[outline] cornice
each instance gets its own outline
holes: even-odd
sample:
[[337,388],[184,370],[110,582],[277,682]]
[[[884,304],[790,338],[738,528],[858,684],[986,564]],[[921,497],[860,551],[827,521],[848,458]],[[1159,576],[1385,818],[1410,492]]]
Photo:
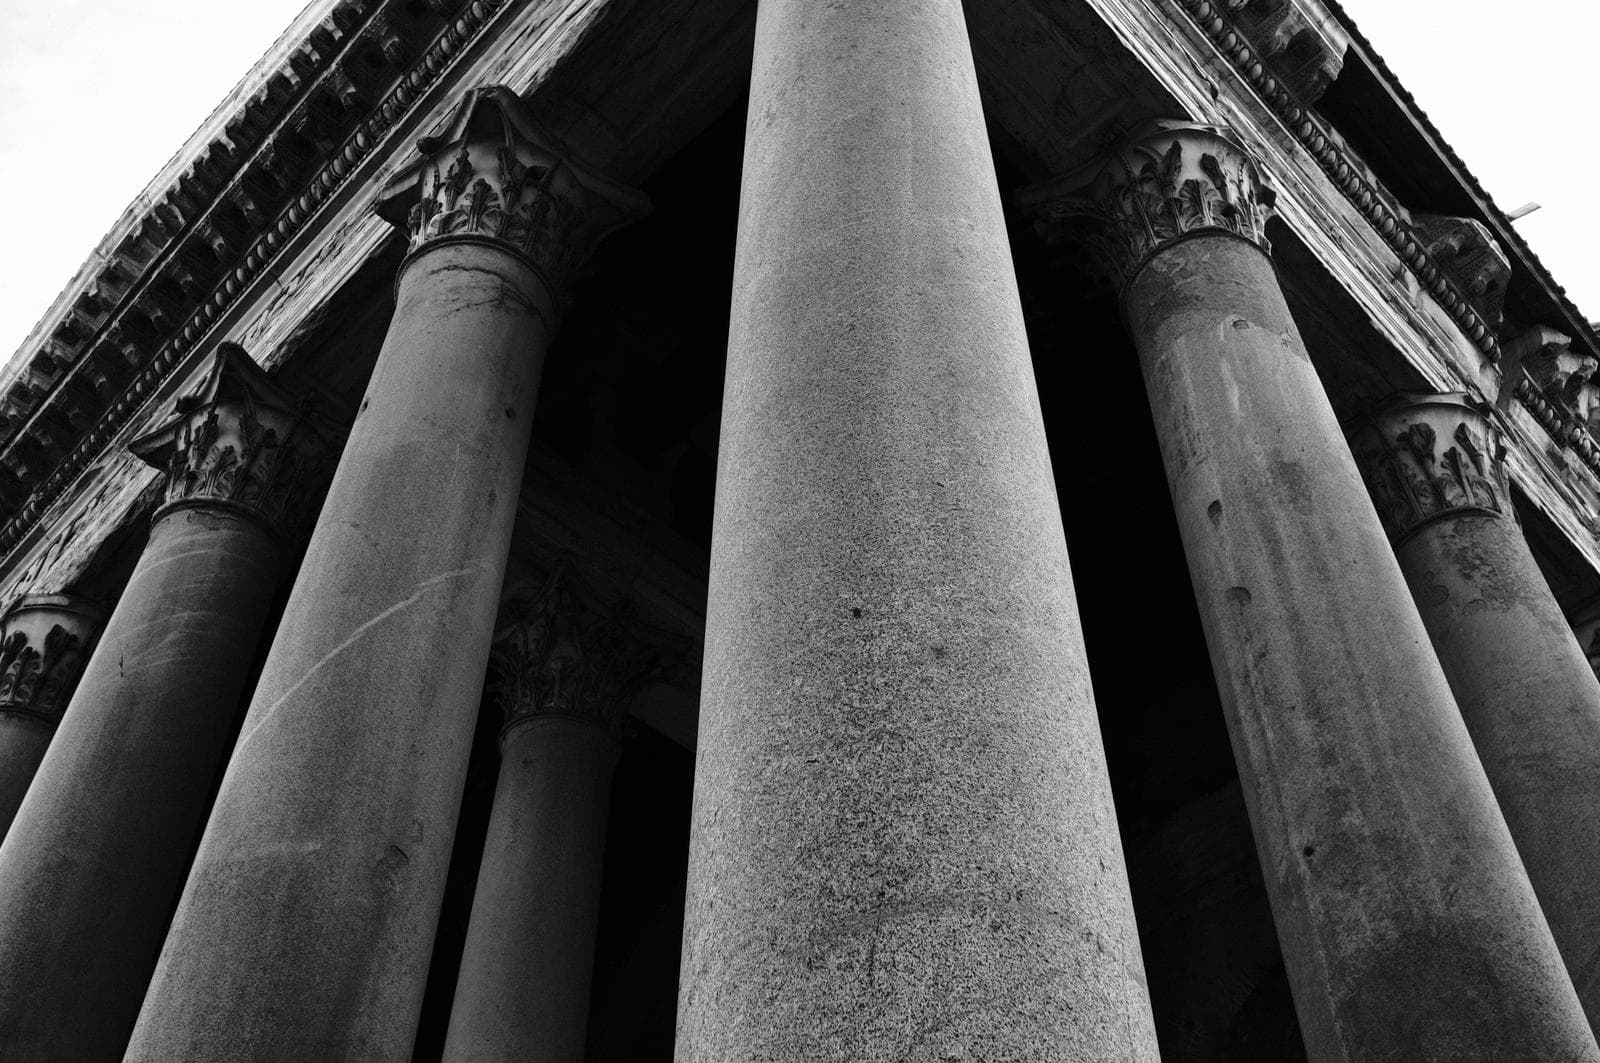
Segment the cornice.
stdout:
[[1600,355],[1600,340],[1586,318],[1527,243],[1410,93],[1404,87],[1382,57],[1336,0],[1317,0],[1339,19],[1353,46],[1370,65],[1398,105],[1481,207],[1495,237],[1509,248],[1565,315],[1557,327],[1581,340],[1591,353]]
[[[297,80],[284,74],[227,125],[228,138],[253,136],[254,155],[203,191],[191,173],[157,204],[124,242],[127,255],[107,268],[118,272],[115,299],[92,297],[98,313],[85,322],[76,302],[56,330],[77,338],[66,364],[22,426],[0,448],[0,505],[12,513],[0,531],[0,551],[9,556],[22,543],[61,492],[97,458],[256,279],[272,268],[281,252],[415,104],[506,6],[504,0],[439,0],[421,5],[392,0],[341,0],[284,64]],[[199,246],[211,251],[204,282],[194,270]],[[243,217],[253,228],[242,236],[229,224]],[[223,139],[234,160],[242,157],[233,140]],[[197,153],[194,173],[210,155]]]
[[[1465,335],[1492,362],[1500,361],[1501,347],[1491,324],[1479,312],[1471,295],[1463,292],[1427,251],[1425,234],[1420,233],[1403,211],[1351,153],[1328,123],[1300,102],[1230,21],[1220,0],[1174,0],[1315,161]],[[1589,469],[1600,476],[1600,448],[1574,414],[1541,397],[1519,368],[1515,370],[1514,393],[1552,438],[1569,447]],[[1537,265],[1537,261],[1508,224],[1503,226],[1525,259]],[[1540,265],[1535,275],[1553,289],[1560,290]],[[1448,155],[1466,179],[1472,180],[1452,154]],[[1490,202],[1475,181],[1470,182],[1485,203]],[[1434,131],[1435,141],[1445,153],[1448,149]],[[1329,6],[1342,16],[1336,5]]]

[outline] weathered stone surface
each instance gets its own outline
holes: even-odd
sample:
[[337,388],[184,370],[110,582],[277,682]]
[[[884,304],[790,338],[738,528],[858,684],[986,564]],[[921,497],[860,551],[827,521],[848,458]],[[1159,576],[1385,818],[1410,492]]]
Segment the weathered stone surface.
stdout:
[[157,957],[174,895],[180,890],[213,786],[225,762],[240,700],[271,600],[285,570],[281,548],[264,524],[240,513],[187,506],[169,510],[157,523],[0,853],[0,882],[9,900],[0,910],[0,1042],[19,1058],[93,1060],[119,1059]]
[[322,426],[298,399],[278,389],[238,346],[224,343],[191,379],[155,428],[130,444],[130,451],[165,472],[165,504],[158,509],[149,539],[36,783],[18,816],[15,835],[0,851],[0,878],[20,901],[0,912],[0,1039],[50,1058],[118,1058],[159,952],[173,896],[180,890],[216,779],[224,764],[264,622],[288,566],[284,541],[314,509],[331,446]]
[[436,920],[533,411],[541,358],[554,316],[549,294],[518,257],[484,244],[452,244],[416,256],[403,270],[394,319],[252,701],[129,1050],[132,1060],[286,1058],[405,1058],[409,1052]]
[[569,576],[559,570],[546,579],[517,590],[508,585],[502,610],[504,633],[496,655],[500,680],[499,699],[507,721],[501,735],[502,761],[455,994],[444,1058],[452,1063],[517,1059],[540,1063],[583,1063],[612,775],[618,755],[618,728],[628,699],[649,667],[649,656],[614,615],[580,600]]
[[502,763],[457,986],[444,1058],[449,1062],[524,1060],[534,1063],[582,1063],[612,773],[617,759],[617,738],[591,721],[564,715],[537,715],[523,719],[502,737]]
[[28,595],[19,600],[0,621],[0,838],[4,837],[39,766],[99,634],[105,614],[89,602],[62,595]]
[[804,0],[764,0],[759,11],[722,427],[678,1033],[678,1058],[686,1063],[914,1059],[1154,1061],[1156,1050],[1050,464],[961,6],[952,0],[817,4]]
[[1512,272],[1509,260],[1503,250],[1484,224],[1474,219],[1439,215],[1419,214],[1414,217],[1417,235],[1438,267],[1446,273],[1482,318],[1492,327],[1498,327],[1502,318],[1506,291]]
[[1600,820],[1600,686],[1515,521],[1502,460],[1504,444],[1487,411],[1458,394],[1405,396],[1352,430],[1351,445],[1382,512],[1419,513],[1423,519],[1391,523],[1397,556],[1555,938],[1592,1024],[1600,1029],[1600,833],[1574,827]]
[[[256,692],[130,1048],[130,1059],[300,1057],[406,1058],[415,1031],[530,432],[542,359],[556,320],[559,251],[478,230],[424,235],[402,268],[394,318]],[[492,87],[467,94],[440,138],[423,139],[424,169],[496,157],[496,147],[517,150],[516,96]],[[541,229],[543,240],[598,239],[584,208],[597,205],[556,182],[539,193],[563,202],[542,207],[562,223]],[[608,216],[612,228],[643,208],[637,193],[627,193]],[[219,1012],[233,1019],[225,1030],[213,1021]],[[416,195],[414,178],[395,193]]]
[[1314,1063],[1382,1058],[1399,1050],[1418,1061],[1600,1060],[1600,1055],[1414,605],[1263,251],[1231,235],[1193,235],[1152,257],[1125,292],[1124,305],[1138,346],[1177,513],[1309,1054]]

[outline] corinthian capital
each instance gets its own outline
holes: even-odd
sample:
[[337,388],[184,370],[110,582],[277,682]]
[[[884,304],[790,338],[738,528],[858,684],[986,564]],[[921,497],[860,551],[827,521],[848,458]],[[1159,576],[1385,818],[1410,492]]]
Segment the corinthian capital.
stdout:
[[100,610],[74,598],[57,595],[26,595],[0,619],[0,712],[17,713],[56,724],[72,695],[105,619]]
[[535,718],[563,715],[588,720],[616,735],[632,697],[661,667],[660,655],[637,638],[627,606],[608,610],[589,605],[569,574],[559,570],[546,577],[509,584],[503,597],[496,657],[501,677],[498,693],[508,728]]
[[135,455],[165,472],[165,506],[209,505],[235,509],[260,519],[280,533],[295,535],[316,508],[317,484],[330,465],[332,450],[320,421],[305,404],[275,385],[239,346],[225,342],[188,381],[158,427],[128,444]]
[[417,142],[423,158],[389,185],[378,206],[380,215],[405,230],[412,254],[442,241],[489,241],[524,257],[557,291],[606,234],[648,213],[648,199],[581,163],[536,121],[519,96],[508,88],[490,85],[468,92],[439,133]]
[[1491,408],[1460,392],[1431,395],[1404,394],[1348,431],[1352,450],[1390,539],[1398,544],[1423,525],[1443,517],[1470,514],[1497,517],[1511,514],[1502,435],[1492,419]]
[[1152,256],[1177,241],[1199,233],[1228,233],[1270,250],[1264,231],[1274,200],[1249,152],[1221,127],[1176,120],[1155,120],[1138,127],[1130,136],[1089,165],[1053,181],[1024,190],[1019,200],[1047,239],[1065,239],[1084,244],[1101,258],[1120,286],[1126,284]]

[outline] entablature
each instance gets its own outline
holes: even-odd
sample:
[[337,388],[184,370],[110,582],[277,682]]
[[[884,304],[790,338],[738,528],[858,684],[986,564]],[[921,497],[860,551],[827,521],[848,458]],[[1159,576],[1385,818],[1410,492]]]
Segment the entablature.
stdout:
[[[1600,568],[1600,451],[1580,410],[1540,389],[1521,366],[1501,365],[1500,322],[1492,320],[1494,300],[1485,300],[1487,285],[1476,289],[1457,252],[1444,262],[1438,233],[1399,202],[1334,127],[1308,106],[1274,73],[1230,19],[1225,0],[1087,0],[1120,41],[1171,96],[1176,110],[1198,121],[1228,126],[1263,163],[1278,188],[1277,212],[1427,386],[1442,391],[1465,389],[1491,402],[1509,388],[1514,400],[1506,411],[1513,433],[1510,467],[1514,480],[1594,567]],[[1564,296],[1518,239],[1501,247],[1514,270],[1521,270],[1559,302]],[[1556,323],[1585,354],[1600,350],[1586,322],[1569,329],[1564,314]],[[1475,219],[1498,241],[1504,220],[1483,197],[1490,219]],[[1512,322],[1518,329],[1546,322]]]

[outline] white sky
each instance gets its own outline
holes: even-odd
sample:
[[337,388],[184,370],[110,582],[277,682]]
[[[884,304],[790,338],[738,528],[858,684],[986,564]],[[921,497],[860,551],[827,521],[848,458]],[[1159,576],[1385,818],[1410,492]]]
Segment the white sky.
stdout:
[[[0,245],[0,361],[11,354],[123,209],[298,13],[305,0],[0,0],[0,172],[6,176],[5,240]],[[1343,0],[1347,10],[1504,210],[1535,200],[1544,207],[1517,227],[1587,315],[1600,317],[1600,212],[1596,208],[1590,127],[1600,10],[1584,0],[1521,0],[1510,9],[1502,0]]]

